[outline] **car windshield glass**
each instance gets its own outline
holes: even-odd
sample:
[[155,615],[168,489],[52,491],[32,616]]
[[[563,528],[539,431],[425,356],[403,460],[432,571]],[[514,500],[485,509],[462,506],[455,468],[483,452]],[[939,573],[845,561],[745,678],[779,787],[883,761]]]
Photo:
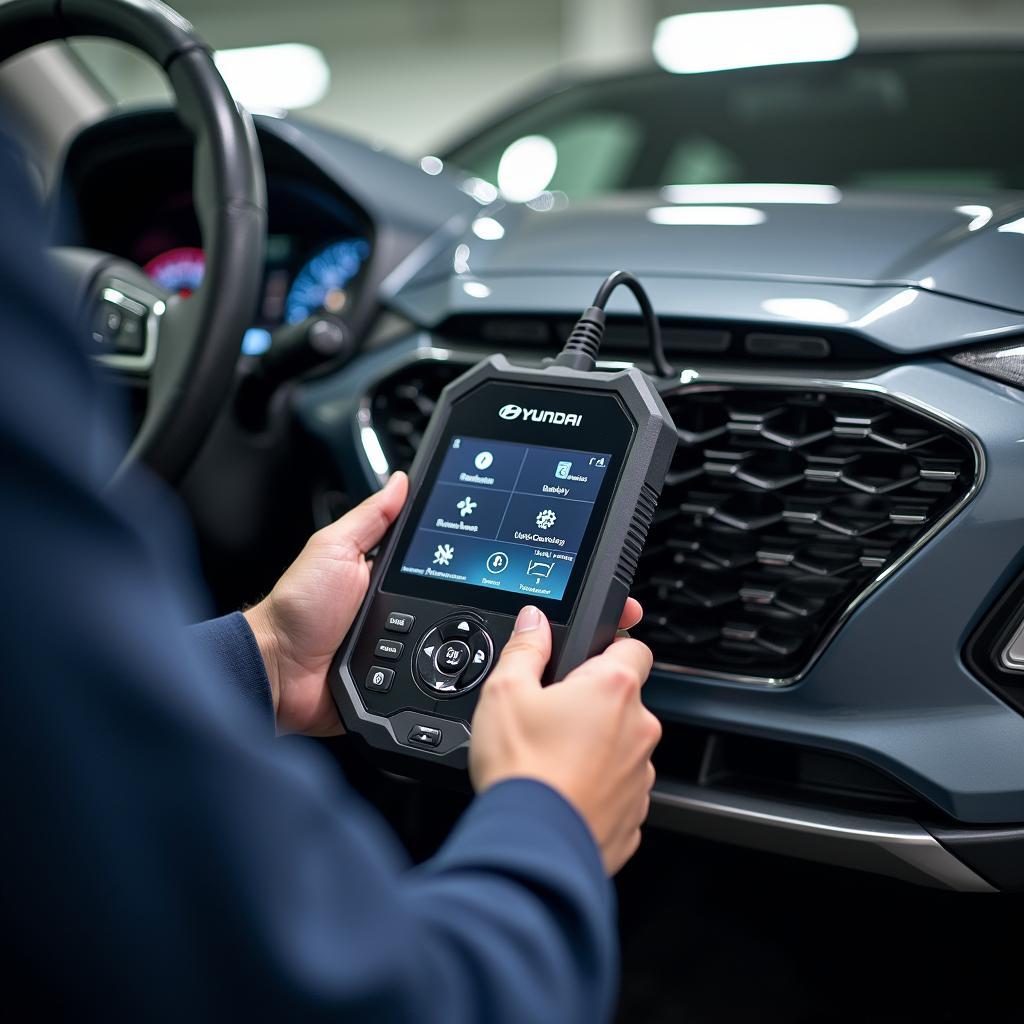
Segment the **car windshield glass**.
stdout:
[[1024,53],[990,51],[975,53],[862,54],[844,61],[689,75],[647,73],[574,85],[533,104],[446,153],[448,160],[508,192],[503,177],[514,184],[525,175],[544,188],[579,198],[622,190],[721,183],[805,183],[885,189],[1024,189],[1024,144],[1015,129],[1024,82]]

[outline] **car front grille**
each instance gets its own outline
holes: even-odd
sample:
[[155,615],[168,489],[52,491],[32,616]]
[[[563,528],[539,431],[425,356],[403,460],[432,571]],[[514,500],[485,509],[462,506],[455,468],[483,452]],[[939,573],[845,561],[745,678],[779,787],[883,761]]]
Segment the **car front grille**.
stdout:
[[[830,385],[807,387],[705,386],[681,388],[665,398],[678,430],[678,447],[637,572],[633,592],[645,606],[645,619],[633,633],[650,644],[660,665],[691,674],[773,684],[789,682],[803,674],[850,609],[964,502],[976,482],[979,461],[969,441],[951,426],[882,394]],[[464,370],[465,364],[424,359],[380,381],[371,399],[375,428],[392,466],[405,469],[413,458],[442,387]]]
[[799,676],[851,606],[965,498],[976,478],[976,457],[969,443],[949,427],[880,395],[833,390],[731,387],[697,392],[685,390],[667,399],[680,436],[677,450],[633,588],[647,612],[637,634],[652,646],[659,661],[699,674],[781,683]]

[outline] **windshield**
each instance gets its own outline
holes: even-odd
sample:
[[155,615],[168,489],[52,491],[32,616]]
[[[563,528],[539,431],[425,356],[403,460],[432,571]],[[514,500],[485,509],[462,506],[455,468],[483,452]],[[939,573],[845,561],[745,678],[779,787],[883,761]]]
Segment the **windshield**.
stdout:
[[843,61],[692,75],[649,73],[580,84],[556,93],[449,151],[446,158],[471,173],[500,186],[502,177],[514,177],[523,158],[532,159],[532,174],[548,177],[541,187],[580,198],[621,190],[721,183],[812,183],[848,187],[971,190],[1024,188],[1024,143],[1016,130],[1024,87],[1024,53],[990,51],[981,53],[863,54]]

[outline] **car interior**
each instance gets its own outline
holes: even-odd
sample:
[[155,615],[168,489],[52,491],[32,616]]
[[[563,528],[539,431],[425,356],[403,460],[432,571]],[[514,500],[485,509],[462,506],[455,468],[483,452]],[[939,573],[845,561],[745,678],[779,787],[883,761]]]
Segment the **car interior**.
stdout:
[[[1024,890],[1024,535],[1021,517],[1024,149],[1011,127],[1024,74],[1024,20],[1019,42],[865,45],[846,59],[686,76],[653,67],[561,76],[461,129],[436,153],[400,157],[300,113],[251,113],[238,103],[201,38],[202,6],[184,12],[122,0],[15,1],[0,6],[0,118],[16,132],[46,203],[50,246],[95,365],[133,438],[115,474],[139,464],[163,479],[194,525],[212,614],[243,608],[263,597],[308,538],[418,459],[443,389],[495,353],[534,369],[556,354],[605,275],[624,266],[648,286],[674,376],[658,388],[675,428],[675,451],[632,583],[646,615],[634,632],[656,655],[645,698],[662,722],[657,785],[641,851],[617,879],[623,958],[621,1022],[951,1020],[968,1008],[987,1020],[1013,991],[1013,939],[978,934],[982,915],[951,894]],[[432,855],[472,796],[464,776],[421,778],[345,737],[320,742],[420,860]],[[71,38],[115,40],[163,69],[168,100],[118,107]],[[629,295],[611,302],[598,369],[651,368],[643,320]],[[521,182],[544,161],[548,144],[560,157],[537,189]],[[528,169],[513,181],[516,145]]]

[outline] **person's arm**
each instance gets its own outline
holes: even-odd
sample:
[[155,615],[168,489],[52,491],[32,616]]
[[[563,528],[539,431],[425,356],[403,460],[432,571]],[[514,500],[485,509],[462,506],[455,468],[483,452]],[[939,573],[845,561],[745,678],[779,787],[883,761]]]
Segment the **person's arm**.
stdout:
[[[132,537],[128,524],[93,496],[70,487],[51,465],[45,473],[9,473],[0,503],[4,520],[34,552],[33,565],[4,596],[12,629],[4,675],[15,691],[7,702],[3,771],[9,840],[2,856],[12,896],[6,926],[19,936],[19,957],[45,977],[44,991],[65,993],[83,1013],[105,1012],[108,1019],[276,1018],[291,1021],[330,1019],[453,1024],[599,1021],[608,1015],[616,972],[611,893],[595,844],[567,800],[537,781],[510,781],[494,786],[479,799],[439,857],[413,872],[380,820],[349,791],[325,756],[265,740],[183,636],[170,596],[153,588],[149,546]],[[49,478],[60,482],[58,491],[37,484]]]
[[215,667],[216,675],[227,682],[273,726],[275,719],[275,710],[273,692],[264,660],[251,627],[242,612],[236,612],[192,624],[188,630],[190,640]]

